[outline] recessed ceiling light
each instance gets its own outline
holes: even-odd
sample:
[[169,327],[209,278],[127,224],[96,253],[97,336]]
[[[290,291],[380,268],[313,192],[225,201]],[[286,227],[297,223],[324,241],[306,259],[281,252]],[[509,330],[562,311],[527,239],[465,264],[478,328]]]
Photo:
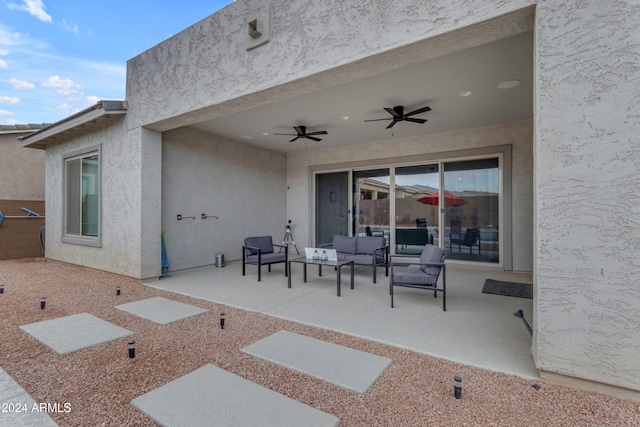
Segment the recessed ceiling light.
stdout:
[[248,136],[246,135],[241,137],[244,139],[248,140],[252,140],[255,139],[251,136]]
[[500,89],[507,89],[512,88],[518,86],[521,82],[518,80],[507,80],[509,81],[504,81],[498,84],[497,87]]
[[471,95],[472,95],[472,91],[466,90],[459,93],[460,98],[461,97],[467,97]]
[[346,116],[343,116],[339,117],[343,120],[349,120],[350,118],[351,117],[344,115]]
[[262,132],[263,137],[264,136],[266,136],[271,135],[267,132]]

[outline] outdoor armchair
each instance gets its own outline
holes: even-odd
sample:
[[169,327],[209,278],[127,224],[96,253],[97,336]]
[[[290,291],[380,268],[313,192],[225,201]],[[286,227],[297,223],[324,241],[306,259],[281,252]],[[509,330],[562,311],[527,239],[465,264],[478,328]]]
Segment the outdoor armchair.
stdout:
[[[434,245],[426,244],[419,259],[414,256],[390,255],[390,273],[389,277],[391,301],[391,307],[394,308],[394,286],[418,289],[429,290],[434,292],[434,298],[437,297],[437,292],[442,292],[443,307],[443,311],[446,311],[446,271],[445,260],[446,254],[443,249]],[[438,289],[438,280],[441,272],[442,274],[442,287]]]
[[[261,281],[261,269],[262,265],[267,265],[269,273],[271,270],[271,264],[284,262],[285,266],[285,277],[288,277],[288,246],[273,244],[271,236],[259,236],[257,237],[248,237],[244,239],[244,244],[242,248],[243,253],[242,274],[245,275],[246,271],[246,264],[258,265],[258,281]],[[276,253],[273,247],[279,247],[280,251]]]
[[479,255],[481,253],[480,242],[480,230],[477,228],[467,228],[465,234],[463,238],[450,238],[450,253],[452,250],[452,245],[458,245],[458,251],[461,251],[461,246],[465,246],[469,247],[470,254],[472,254],[472,248],[477,247]]

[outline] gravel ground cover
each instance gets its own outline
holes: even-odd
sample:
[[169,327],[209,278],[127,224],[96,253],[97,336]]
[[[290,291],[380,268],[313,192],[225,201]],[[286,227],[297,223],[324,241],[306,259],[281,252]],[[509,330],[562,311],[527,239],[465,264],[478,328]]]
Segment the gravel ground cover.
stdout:
[[[59,404],[60,411],[49,414],[60,426],[154,426],[154,422],[130,405],[131,400],[209,363],[339,418],[343,426],[640,426],[640,404],[599,395],[463,365],[363,339],[148,287],[137,280],[40,258],[0,261],[0,285],[4,285],[4,293],[0,295],[0,366],[10,375],[39,403]],[[240,349],[280,330],[286,330],[393,359],[390,365],[364,396],[244,354]],[[18,328],[22,325],[84,312],[135,332],[136,358],[128,358],[128,337],[60,356]],[[207,313],[166,325],[157,324],[117,309],[116,305],[159,296],[207,309]],[[463,378],[462,400],[454,399],[453,378],[456,374]],[[219,315],[223,311],[226,315],[225,329],[219,329]],[[47,299],[45,310],[39,308],[42,295]],[[116,296],[116,286],[120,286],[121,294]]]

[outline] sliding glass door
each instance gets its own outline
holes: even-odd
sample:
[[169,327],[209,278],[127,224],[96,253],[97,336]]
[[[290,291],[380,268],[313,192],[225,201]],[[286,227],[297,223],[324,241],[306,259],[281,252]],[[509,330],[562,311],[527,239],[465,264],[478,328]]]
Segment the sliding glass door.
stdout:
[[388,168],[360,171],[353,171],[353,202],[354,208],[353,223],[353,235],[385,236],[389,240],[390,218],[390,177]]
[[439,245],[439,221],[438,198],[432,196],[437,194],[439,190],[439,164],[428,164],[426,165],[395,167],[395,239],[394,246],[396,254],[419,254],[427,243]]
[[[487,158],[428,162],[423,164],[401,165],[364,170],[316,174],[315,229],[316,245],[330,243],[334,235],[385,236],[392,254],[420,254],[425,244],[432,244],[442,247],[447,253],[447,259],[491,263],[500,263],[500,233],[502,196],[500,155]],[[350,195],[347,190],[350,184],[352,191]]]
[[445,235],[444,248],[447,253],[447,259],[453,259],[479,261],[495,263],[499,263],[500,185],[499,158],[489,158],[485,159],[448,162],[444,164],[444,217]]

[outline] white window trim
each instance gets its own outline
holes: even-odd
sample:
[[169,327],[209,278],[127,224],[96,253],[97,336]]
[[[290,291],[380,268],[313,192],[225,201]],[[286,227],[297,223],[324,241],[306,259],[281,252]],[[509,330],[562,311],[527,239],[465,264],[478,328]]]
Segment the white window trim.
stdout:
[[[62,219],[61,224],[62,228],[61,239],[63,243],[96,247],[102,247],[102,163],[102,146],[99,144],[68,152],[62,155],[62,174],[63,178],[62,187]],[[97,184],[98,188],[98,237],[88,236],[66,235],[67,207],[67,176],[66,165],[68,160],[78,157],[85,157],[94,154],[98,154],[98,180]]]

